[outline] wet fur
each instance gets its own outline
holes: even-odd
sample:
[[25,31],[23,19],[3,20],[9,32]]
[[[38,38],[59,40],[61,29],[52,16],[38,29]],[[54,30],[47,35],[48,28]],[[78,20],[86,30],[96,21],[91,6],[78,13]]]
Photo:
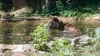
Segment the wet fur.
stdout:
[[58,30],[70,32],[72,34],[76,37],[79,36],[83,35],[82,34],[80,30],[80,29],[73,25],[67,22],[63,19],[62,19],[55,17],[50,17],[52,18],[48,20],[48,29],[58,29]]

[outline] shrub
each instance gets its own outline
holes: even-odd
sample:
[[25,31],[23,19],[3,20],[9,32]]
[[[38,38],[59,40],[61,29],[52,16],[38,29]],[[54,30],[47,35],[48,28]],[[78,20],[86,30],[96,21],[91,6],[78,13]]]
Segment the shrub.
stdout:
[[[44,28],[46,25],[41,24],[38,26],[37,27],[31,34],[30,32],[30,36],[33,36],[33,41],[30,42],[33,44],[41,44],[43,42],[47,42],[48,40],[48,33],[45,28]],[[43,27],[43,26],[44,26],[44,27]]]
[[48,46],[46,42],[39,44],[35,44],[33,47],[38,50],[45,51],[50,51],[50,47]]
[[37,27],[34,31],[30,33],[30,36],[34,37],[33,38],[33,40],[29,43],[34,45],[33,46],[33,47],[38,50],[45,51],[50,51],[50,49],[47,44],[48,39],[49,39],[48,35],[49,35],[47,31],[44,27],[46,27],[46,23],[45,25],[41,24],[38,26]]
[[74,46],[70,45],[71,42],[67,39],[63,38],[58,39],[54,40],[53,44],[54,45],[50,48],[52,53],[54,52],[59,53],[57,54],[61,56],[70,55],[74,55],[73,50],[74,52]]
[[93,32],[95,32],[93,28],[87,28],[86,30],[86,34],[91,37],[95,37],[95,33]]

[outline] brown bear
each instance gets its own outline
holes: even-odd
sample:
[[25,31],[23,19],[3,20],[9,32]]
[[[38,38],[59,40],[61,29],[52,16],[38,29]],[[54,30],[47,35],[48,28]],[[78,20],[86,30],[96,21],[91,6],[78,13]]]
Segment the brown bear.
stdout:
[[67,22],[63,19],[61,19],[57,17],[53,16],[55,17],[50,17],[52,18],[48,20],[48,24],[46,28],[50,30],[51,29],[56,29],[60,30],[64,32],[69,32],[69,33],[73,34],[74,37],[81,36],[82,34],[79,28],[78,28],[71,24]]

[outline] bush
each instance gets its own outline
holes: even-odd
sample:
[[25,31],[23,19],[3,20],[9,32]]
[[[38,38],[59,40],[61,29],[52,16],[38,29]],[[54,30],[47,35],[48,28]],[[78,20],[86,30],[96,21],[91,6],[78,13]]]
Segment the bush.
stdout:
[[75,47],[69,44],[71,44],[71,40],[70,42],[69,40],[64,38],[62,38],[54,40],[52,47],[50,48],[52,53],[54,52],[59,53],[57,54],[61,56],[70,55],[74,55],[73,51],[76,50],[73,48]]
[[46,27],[46,25],[40,24],[41,25],[37,26],[36,30],[34,30],[31,34],[30,32],[30,36],[34,37],[33,38],[33,41],[30,42],[33,44],[41,44],[43,42],[47,42],[48,40],[48,33],[44,27]]
[[46,29],[45,30],[46,24],[45,25],[41,24],[38,26],[37,27],[31,34],[30,32],[30,36],[34,37],[33,38],[33,40],[29,43],[34,45],[33,46],[33,47],[38,50],[45,51],[50,51],[50,49],[47,44],[48,39],[49,39],[48,35],[49,35]]
[[94,29],[92,28],[87,28],[86,30],[86,34],[91,37],[95,37]]
[[41,44],[35,44],[34,47],[35,49],[43,51],[49,51],[47,52],[51,51],[49,46],[48,46],[46,42],[45,42]]

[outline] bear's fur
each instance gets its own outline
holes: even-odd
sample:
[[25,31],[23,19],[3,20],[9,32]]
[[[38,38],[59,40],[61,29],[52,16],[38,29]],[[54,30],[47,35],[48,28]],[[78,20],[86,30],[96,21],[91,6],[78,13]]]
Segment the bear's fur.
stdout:
[[60,30],[64,32],[69,32],[75,36],[75,37],[79,36],[83,35],[82,34],[79,28],[78,28],[71,24],[67,22],[63,19],[62,19],[55,17],[50,17],[52,18],[48,20],[48,24],[47,29],[50,29],[48,30],[52,29],[56,29]]

